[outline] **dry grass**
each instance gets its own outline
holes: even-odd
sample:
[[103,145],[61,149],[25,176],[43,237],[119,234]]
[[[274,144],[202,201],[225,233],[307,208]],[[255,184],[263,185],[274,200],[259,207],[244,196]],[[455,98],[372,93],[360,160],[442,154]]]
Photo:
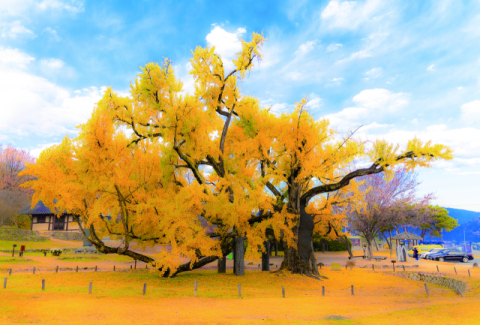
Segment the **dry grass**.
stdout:
[[[247,271],[245,276],[238,277],[230,273],[217,275],[214,271],[198,271],[183,273],[172,279],[159,278],[156,274],[143,270],[123,272],[85,272],[25,274],[16,272],[9,277],[7,289],[0,289],[0,323],[103,324],[153,323],[158,324],[255,324],[259,323],[282,324],[430,324],[477,324],[480,287],[470,292],[463,298],[448,290],[429,284],[431,297],[426,297],[423,283],[404,279],[390,275],[391,271],[379,272],[356,268],[351,271],[340,271],[320,270],[329,280],[319,281],[300,276],[283,273]],[[470,286],[480,285],[480,272],[474,271],[470,280]],[[46,279],[46,291],[41,291],[41,279]],[[197,297],[193,297],[195,280],[198,281]],[[142,295],[143,283],[147,283],[147,296]],[[93,282],[93,293],[88,295],[88,285]],[[242,288],[242,299],[238,297],[238,283]],[[351,296],[350,287],[353,283],[356,296]],[[326,296],[321,295],[322,286],[326,287]],[[282,298],[282,285],[286,291],[286,298]]]

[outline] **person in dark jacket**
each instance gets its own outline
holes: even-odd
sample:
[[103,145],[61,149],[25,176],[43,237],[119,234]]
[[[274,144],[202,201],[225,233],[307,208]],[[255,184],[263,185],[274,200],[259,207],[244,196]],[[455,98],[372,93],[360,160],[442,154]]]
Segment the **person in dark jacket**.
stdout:
[[413,251],[413,256],[418,262],[419,257],[417,248],[414,248]]

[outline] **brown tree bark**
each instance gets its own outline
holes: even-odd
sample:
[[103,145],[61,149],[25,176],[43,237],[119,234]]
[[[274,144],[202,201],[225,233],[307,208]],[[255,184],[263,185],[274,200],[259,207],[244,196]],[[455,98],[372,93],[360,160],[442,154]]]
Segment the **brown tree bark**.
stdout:
[[235,238],[235,246],[234,250],[235,254],[234,266],[235,270],[235,274],[238,276],[243,276],[244,274],[244,238],[240,236]]
[[281,265],[281,270],[288,270],[293,274],[306,275],[313,278],[319,279],[320,275],[316,263],[316,259],[314,255],[312,238],[314,225],[312,216],[305,211],[306,202],[300,202],[297,211],[299,211],[299,220],[297,225],[293,230],[296,240],[297,248],[291,247],[287,247],[286,243],[282,242],[283,247],[285,247],[284,255],[284,259]]
[[224,257],[218,259],[217,270],[218,273],[226,273],[226,256],[222,256]]
[[264,244],[266,250],[266,254],[262,252],[262,271],[270,271],[269,267],[270,261],[270,243],[269,241],[265,241]]

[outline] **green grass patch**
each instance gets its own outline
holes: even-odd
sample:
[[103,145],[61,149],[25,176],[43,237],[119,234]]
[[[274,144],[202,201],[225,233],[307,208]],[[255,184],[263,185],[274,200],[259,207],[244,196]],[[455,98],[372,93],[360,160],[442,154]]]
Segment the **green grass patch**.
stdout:
[[14,241],[10,241],[0,240],[0,250],[10,250],[13,248],[13,244],[16,244],[17,246],[15,249],[17,253],[19,250],[21,245],[25,245],[27,250],[28,249],[40,249],[61,248],[77,248],[73,245],[68,243],[64,243],[54,242],[50,240],[43,242],[37,242],[19,241],[21,240]]

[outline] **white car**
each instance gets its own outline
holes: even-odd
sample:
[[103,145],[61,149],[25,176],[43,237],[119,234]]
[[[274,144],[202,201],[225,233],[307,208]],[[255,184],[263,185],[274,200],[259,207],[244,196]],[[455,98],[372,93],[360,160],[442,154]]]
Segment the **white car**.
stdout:
[[427,255],[438,252],[439,251],[445,249],[443,248],[435,248],[427,252],[419,254],[419,258],[426,259],[427,259]]

